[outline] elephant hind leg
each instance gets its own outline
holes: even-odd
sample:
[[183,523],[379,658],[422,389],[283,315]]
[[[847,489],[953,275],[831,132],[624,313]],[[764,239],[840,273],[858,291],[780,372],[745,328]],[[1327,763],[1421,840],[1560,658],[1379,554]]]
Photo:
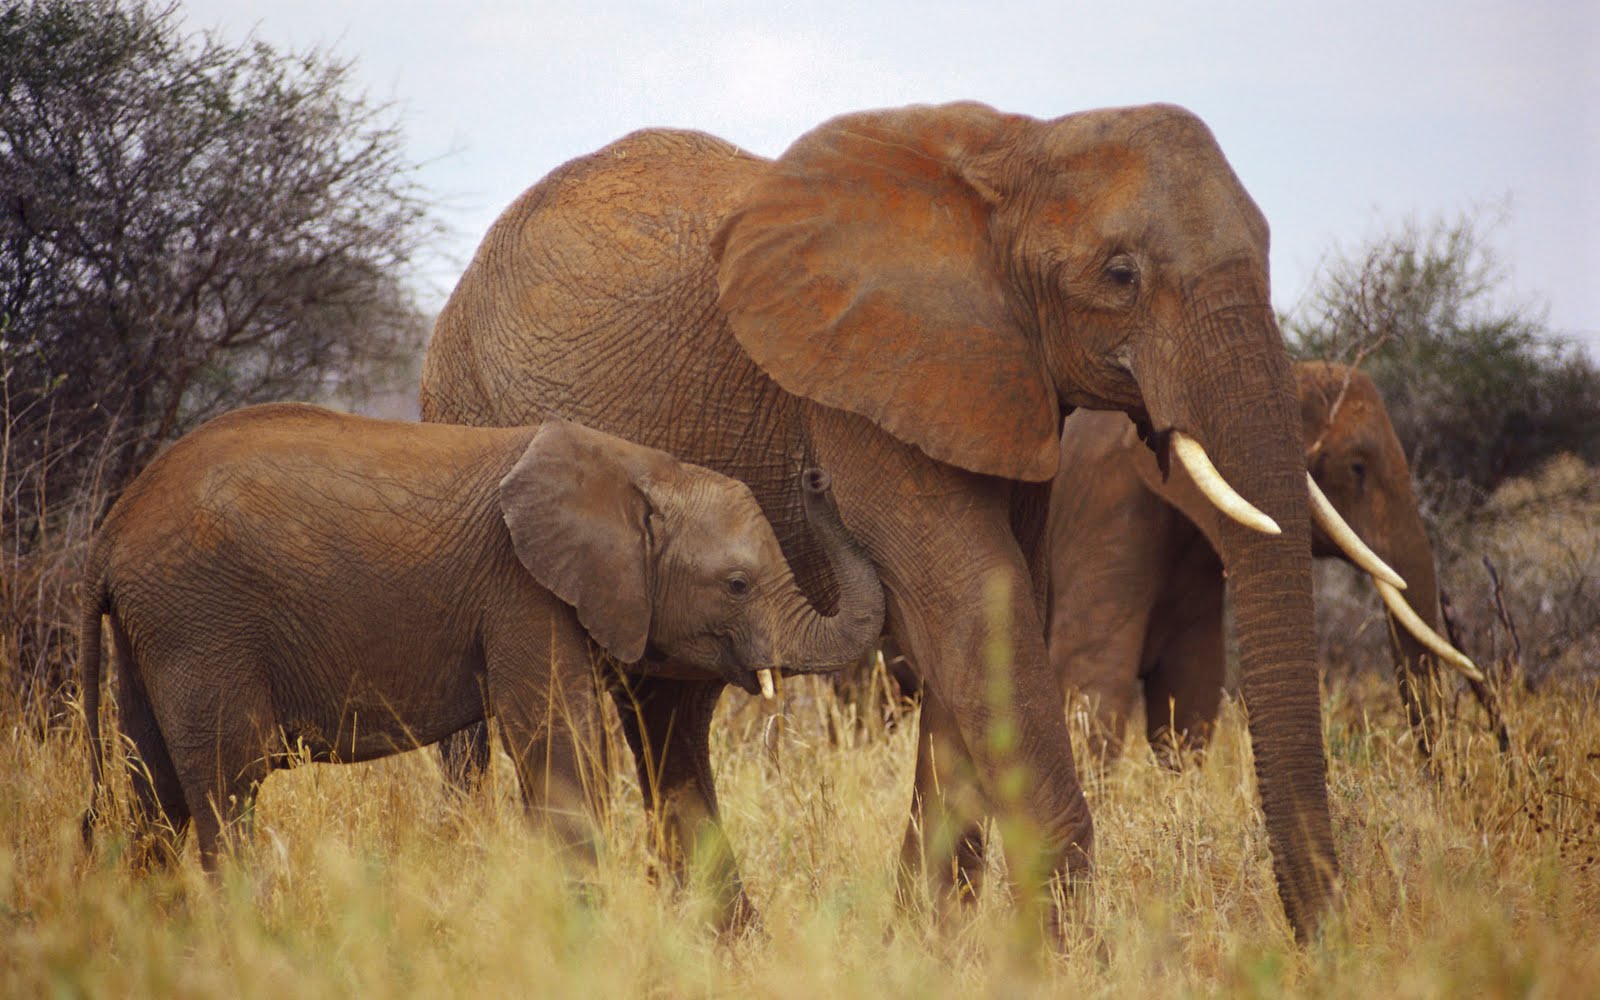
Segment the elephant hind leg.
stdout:
[[[190,699],[182,716],[161,718],[185,800],[190,804],[202,866],[209,871],[215,871],[219,856],[229,839],[250,825],[257,788],[272,769],[274,757],[282,758],[282,736],[267,685],[260,672],[248,667],[228,673],[229,682],[220,682],[202,699]],[[156,704],[171,704],[157,697]]]
[[134,827],[133,860],[135,868],[171,865],[176,859],[191,819],[191,812],[143,682],[136,667],[125,630],[113,619],[112,632],[117,661],[117,694],[121,730],[137,752],[126,759],[133,794],[132,801]]

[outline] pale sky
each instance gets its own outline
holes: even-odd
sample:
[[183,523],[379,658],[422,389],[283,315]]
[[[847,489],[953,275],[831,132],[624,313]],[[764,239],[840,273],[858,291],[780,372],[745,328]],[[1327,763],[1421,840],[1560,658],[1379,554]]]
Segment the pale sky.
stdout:
[[439,306],[491,221],[513,198],[555,166],[643,126],[697,127],[769,156],[829,116],[868,108],[975,98],[1005,111],[1048,117],[1088,108],[1157,101],[1181,103],[1205,119],[1272,226],[1274,303],[1285,310],[1298,303],[1323,256],[1415,219],[1423,223],[1482,205],[1508,205],[1507,220],[1492,236],[1518,302],[1548,309],[1549,326],[1600,351],[1600,4],[1591,0],[1349,0],[1311,5],[1223,0],[1200,2],[852,2],[844,3],[631,2],[595,6],[527,0],[182,0],[186,24],[239,42],[250,32],[279,48],[325,47],[358,61],[357,78],[370,96],[400,104],[411,153],[453,234],[426,265],[424,305]]

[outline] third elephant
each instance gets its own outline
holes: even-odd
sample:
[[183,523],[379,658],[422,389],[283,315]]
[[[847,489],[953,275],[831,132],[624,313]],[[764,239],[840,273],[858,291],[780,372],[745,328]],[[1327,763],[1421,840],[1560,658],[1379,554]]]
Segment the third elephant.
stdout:
[[[1180,466],[1164,474],[1129,422],[1115,413],[1076,412],[1066,420],[1062,439],[1063,467],[1051,503],[1052,571],[1049,645],[1051,662],[1066,687],[1087,697],[1094,717],[1089,746],[1096,757],[1115,758],[1130,718],[1143,703],[1144,730],[1155,752],[1167,761],[1174,745],[1203,748],[1219,710],[1224,683],[1224,568],[1215,513]],[[1306,361],[1295,366],[1305,460],[1312,481],[1363,542],[1409,584],[1404,592],[1378,578],[1374,581],[1390,610],[1399,689],[1420,750],[1429,751],[1437,722],[1432,699],[1436,658],[1472,674],[1472,663],[1437,635],[1438,603],[1434,557],[1412,489],[1410,470],[1377,388],[1366,374],[1343,365]],[[1334,534],[1317,527],[1312,534],[1313,555],[1351,559]]]

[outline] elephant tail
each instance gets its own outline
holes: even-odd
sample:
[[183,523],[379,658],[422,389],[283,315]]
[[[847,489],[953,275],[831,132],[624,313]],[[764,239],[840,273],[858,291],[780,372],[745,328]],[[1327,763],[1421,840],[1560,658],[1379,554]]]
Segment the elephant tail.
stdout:
[[82,819],[82,837],[86,850],[92,846],[93,830],[98,820],[103,789],[103,750],[100,725],[100,706],[102,655],[102,617],[111,611],[110,591],[106,571],[110,546],[97,544],[92,547],[85,584],[79,631],[79,662],[82,705],[85,717],[90,758],[91,792],[89,804]]

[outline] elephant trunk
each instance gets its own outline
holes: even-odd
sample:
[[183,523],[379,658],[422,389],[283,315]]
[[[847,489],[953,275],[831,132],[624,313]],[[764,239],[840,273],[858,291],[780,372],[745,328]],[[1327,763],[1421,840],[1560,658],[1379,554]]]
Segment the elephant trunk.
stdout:
[[830,478],[825,471],[814,467],[802,475],[803,508],[809,526],[828,559],[838,586],[837,608],[832,616],[821,614],[801,596],[782,632],[786,636],[778,659],[789,671],[812,672],[838,668],[855,662],[881,638],[885,611],[883,590],[874,564],[845,528],[830,498]]
[[[1396,678],[1402,701],[1419,751],[1426,756],[1431,754],[1438,732],[1438,661],[1423,643],[1389,610],[1391,645],[1395,659]],[[1394,531],[1391,560],[1409,584],[1403,598],[1426,627],[1436,630],[1438,626],[1438,591],[1434,557],[1420,515],[1412,515]]]
[[1229,518],[1219,518],[1219,545],[1232,593],[1242,679],[1261,802],[1269,835],[1280,896],[1297,935],[1307,938],[1330,903],[1337,870],[1327,795],[1318,670],[1314,657],[1310,527],[1298,397],[1263,282],[1246,275],[1212,274],[1183,316],[1185,342],[1202,347],[1199,361],[1182,366],[1188,373],[1183,383],[1168,383],[1167,368],[1147,362],[1137,370],[1152,374],[1140,380],[1155,428],[1189,433],[1206,449],[1221,475],[1282,530],[1272,535]]
[[1261,802],[1267,825],[1280,894],[1292,925],[1302,938],[1308,935],[1331,897],[1333,879],[1337,871],[1328,806],[1319,681],[1314,655],[1309,546],[1305,525],[1303,489],[1286,493],[1264,489],[1258,478],[1241,472],[1237,479],[1282,526],[1283,537],[1270,538],[1228,521],[1220,527],[1222,555],[1228,574],[1239,645],[1241,688],[1247,711]]

